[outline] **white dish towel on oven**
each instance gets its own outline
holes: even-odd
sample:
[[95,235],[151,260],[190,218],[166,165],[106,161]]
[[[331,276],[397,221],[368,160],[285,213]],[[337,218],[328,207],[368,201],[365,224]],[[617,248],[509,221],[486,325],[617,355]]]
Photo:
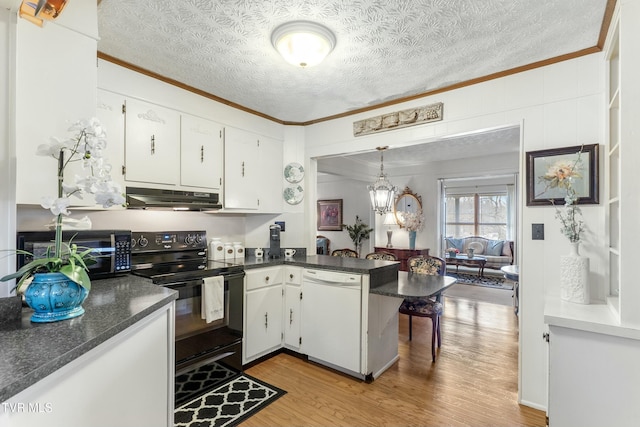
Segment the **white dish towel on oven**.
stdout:
[[224,318],[224,276],[215,276],[213,277],[205,277],[203,280],[201,296],[201,316],[207,323]]

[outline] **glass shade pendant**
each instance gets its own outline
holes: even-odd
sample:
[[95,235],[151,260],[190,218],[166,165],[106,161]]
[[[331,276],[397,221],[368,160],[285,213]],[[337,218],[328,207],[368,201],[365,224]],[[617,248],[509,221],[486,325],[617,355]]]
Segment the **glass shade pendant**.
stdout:
[[310,67],[319,64],[333,49],[336,43],[336,39],[333,33],[327,28],[317,23],[306,21],[294,21],[280,25],[274,30],[271,37],[272,44],[275,48],[283,57],[288,62],[293,65],[301,67]]
[[388,181],[385,172],[384,174],[383,157],[383,151],[389,147],[377,147],[380,152],[381,159],[380,174],[377,180],[374,184],[367,186],[370,196],[372,208],[376,213],[382,215],[387,213],[393,211],[393,202],[398,191],[397,187],[393,185]]

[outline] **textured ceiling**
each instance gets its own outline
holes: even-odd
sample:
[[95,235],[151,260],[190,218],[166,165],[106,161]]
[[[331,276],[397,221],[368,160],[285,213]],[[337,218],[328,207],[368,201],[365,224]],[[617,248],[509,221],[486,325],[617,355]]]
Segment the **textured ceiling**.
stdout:
[[[99,51],[117,59],[195,88],[281,121],[303,123],[418,94],[594,47],[598,42],[608,0],[390,0],[103,0],[98,5]],[[299,19],[310,20],[323,24],[333,31],[337,39],[336,47],[323,63],[315,67],[302,69],[287,64],[270,44],[270,33],[281,23]]]

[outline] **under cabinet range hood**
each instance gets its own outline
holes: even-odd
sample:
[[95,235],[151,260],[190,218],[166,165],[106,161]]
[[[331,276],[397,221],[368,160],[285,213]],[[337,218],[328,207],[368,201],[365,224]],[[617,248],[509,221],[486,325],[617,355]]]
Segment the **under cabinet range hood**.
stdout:
[[162,209],[199,211],[210,210],[220,210],[222,206],[219,201],[219,194],[211,192],[185,191],[175,190],[155,189],[132,187],[126,187],[126,194],[127,208],[136,209]]

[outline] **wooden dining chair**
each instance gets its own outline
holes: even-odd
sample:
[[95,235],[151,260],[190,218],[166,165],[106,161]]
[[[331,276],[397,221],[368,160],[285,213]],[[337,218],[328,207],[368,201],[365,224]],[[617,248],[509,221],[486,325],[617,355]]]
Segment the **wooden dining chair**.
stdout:
[[[399,309],[400,313],[405,314],[409,316],[409,340],[412,340],[412,316],[425,317],[429,317],[432,322],[432,361],[436,362],[436,354],[435,343],[440,348],[441,344],[440,317],[443,311],[443,306],[441,302],[431,298],[405,298]],[[418,255],[418,256],[410,257],[407,262],[410,274],[439,275],[444,275],[446,271],[446,263],[442,258],[431,256]]]
[[351,249],[345,248],[343,249],[339,249],[332,251],[331,255],[333,256],[348,257],[358,258],[358,253]]
[[367,254],[364,259],[376,260],[380,260],[397,261],[397,258],[395,254],[389,252],[379,251],[381,252],[376,252]]

